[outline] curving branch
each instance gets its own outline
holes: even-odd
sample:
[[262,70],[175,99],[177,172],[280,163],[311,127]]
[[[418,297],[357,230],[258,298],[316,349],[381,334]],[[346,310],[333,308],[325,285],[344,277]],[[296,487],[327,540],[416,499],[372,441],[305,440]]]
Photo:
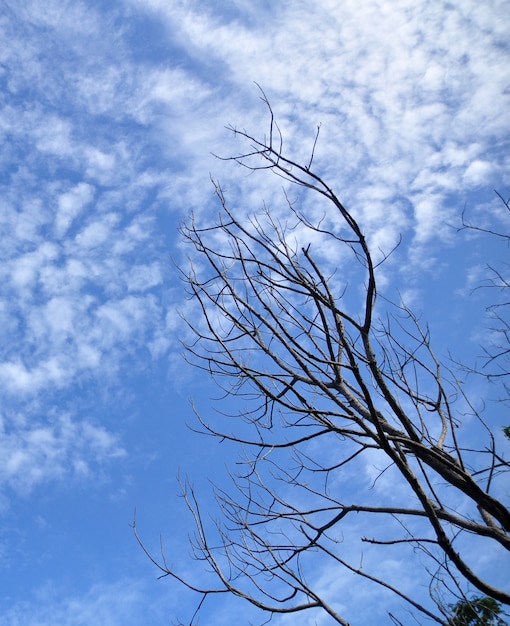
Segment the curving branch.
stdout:
[[[449,624],[441,604],[442,593],[464,598],[471,586],[502,603],[510,603],[508,590],[497,588],[478,567],[466,538],[473,535],[504,555],[510,548],[510,513],[499,488],[510,467],[490,436],[476,448],[459,427],[462,416],[456,408],[455,397],[466,397],[459,383],[434,354],[429,331],[403,303],[393,304],[377,294],[377,270],[387,257],[375,263],[364,230],[326,182],[311,169],[318,135],[305,166],[289,157],[269,103],[263,98],[270,115],[268,136],[262,140],[231,126],[230,131],[248,143],[250,149],[230,159],[251,171],[268,170],[322,202],[325,215],[316,222],[288,200],[285,221],[267,209],[249,219],[230,209],[219,183],[213,182],[221,208],[217,224],[200,227],[193,217],[180,231],[200,261],[182,274],[191,298],[198,306],[202,317],[186,319],[196,341],[186,346],[188,360],[209,373],[228,396],[235,396],[243,403],[239,414],[224,417],[232,423],[231,429],[214,425],[199,415],[199,429],[213,437],[239,445],[244,455],[238,472],[231,474],[232,489],[215,489],[222,518],[212,530],[204,521],[199,502],[189,482],[182,488],[195,525],[194,556],[211,570],[219,585],[205,588],[183,578],[163,559],[151,558],[161,571],[200,594],[200,605],[209,594],[229,593],[272,615],[313,610],[325,612],[334,623],[348,625],[337,603],[317,583],[317,571],[348,571],[394,594],[419,614],[440,624]],[[409,549],[409,558],[429,576],[433,602],[428,604],[402,589],[382,573],[372,572],[344,556],[341,534],[355,515],[373,528],[373,536],[361,535],[361,542],[379,550]],[[371,487],[362,479],[362,469],[374,464],[374,454],[383,467],[376,481],[388,471],[399,486],[399,495],[386,490],[376,501]],[[354,503],[352,485],[346,485],[344,475],[361,476],[355,486],[359,500]],[[387,523],[402,536],[377,536]],[[460,511],[453,510],[451,502],[462,500]],[[328,261],[337,254],[338,266]]]

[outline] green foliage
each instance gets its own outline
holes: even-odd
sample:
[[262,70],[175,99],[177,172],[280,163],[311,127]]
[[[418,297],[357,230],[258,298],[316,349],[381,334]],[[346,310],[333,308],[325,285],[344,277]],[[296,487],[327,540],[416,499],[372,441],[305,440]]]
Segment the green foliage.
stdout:
[[510,426],[506,426],[508,427],[504,427],[503,430],[504,435],[509,439],[510,439]]
[[476,597],[468,601],[460,602],[453,607],[452,616],[449,621],[450,626],[508,626],[507,622],[502,619],[503,613],[501,606],[497,601],[489,597]]

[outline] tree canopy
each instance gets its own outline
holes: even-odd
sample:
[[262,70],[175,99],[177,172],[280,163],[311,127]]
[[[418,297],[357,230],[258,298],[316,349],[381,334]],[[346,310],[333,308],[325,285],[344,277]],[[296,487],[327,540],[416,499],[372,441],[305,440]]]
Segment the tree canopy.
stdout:
[[507,626],[507,622],[502,619],[503,611],[499,603],[492,598],[486,597],[476,597],[466,601],[462,601],[456,604],[452,610],[452,615],[449,622],[450,626]]

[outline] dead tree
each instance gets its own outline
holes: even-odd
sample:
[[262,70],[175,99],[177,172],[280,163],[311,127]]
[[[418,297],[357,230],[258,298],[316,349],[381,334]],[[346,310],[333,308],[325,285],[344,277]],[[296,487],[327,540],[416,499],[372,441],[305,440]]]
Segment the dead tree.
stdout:
[[[391,592],[418,617],[448,625],[445,597],[463,600],[471,589],[507,605],[510,601],[508,590],[496,587],[478,566],[478,550],[490,549],[496,555],[508,555],[510,518],[502,484],[510,467],[496,448],[493,433],[470,403],[461,385],[433,353],[429,331],[405,304],[388,302],[377,290],[376,275],[388,256],[374,256],[361,225],[342,203],[333,188],[312,169],[314,153],[305,165],[287,156],[268,101],[270,132],[261,140],[243,130],[229,129],[250,147],[233,160],[250,171],[267,169],[284,180],[286,217],[267,209],[250,219],[230,208],[218,183],[214,185],[220,204],[219,220],[213,225],[198,225],[193,219],[182,228],[183,237],[191,243],[199,259],[184,276],[191,297],[199,306],[202,317],[187,320],[196,340],[186,347],[190,360],[207,371],[227,393],[229,406],[236,397],[239,410],[224,427],[200,416],[201,428],[208,434],[239,446],[242,455],[231,488],[217,488],[216,495],[223,516],[211,530],[191,484],[184,483],[184,494],[195,523],[194,554],[214,575],[217,585],[203,586],[182,576],[164,559],[149,555],[162,572],[201,594],[202,601],[212,594],[229,593],[259,608],[266,616],[315,610],[328,615],[332,623],[347,625],[339,600],[317,582],[324,572],[349,572]],[[382,561],[394,550],[408,552],[409,563],[425,572],[432,599],[399,586],[398,577],[388,578],[351,555],[343,538],[353,518],[371,532],[358,538],[372,552],[378,549]],[[302,205],[321,202],[323,214],[313,217],[289,198],[292,184],[302,191]],[[460,425],[467,406],[478,420],[476,440]],[[379,467],[379,475],[367,481],[366,467]],[[391,486],[377,490],[377,482],[387,478]]]
[[[488,344],[482,347],[481,367],[477,368],[462,367],[465,371],[485,376],[489,381],[498,383],[502,401],[508,406],[510,402],[510,386],[508,382],[510,378],[510,300],[509,296],[510,290],[509,265],[504,263],[502,267],[487,264],[485,269],[487,277],[475,290],[485,290],[491,293],[486,311],[491,323],[490,333],[493,339]],[[482,235],[491,239],[495,244],[502,242],[508,247],[510,243],[510,231],[504,227],[484,226],[468,221],[464,211],[462,218],[462,227],[458,230]],[[501,203],[503,223],[508,223],[510,219],[510,199],[505,199],[500,193],[496,192]],[[510,430],[507,426],[506,433],[510,438]]]

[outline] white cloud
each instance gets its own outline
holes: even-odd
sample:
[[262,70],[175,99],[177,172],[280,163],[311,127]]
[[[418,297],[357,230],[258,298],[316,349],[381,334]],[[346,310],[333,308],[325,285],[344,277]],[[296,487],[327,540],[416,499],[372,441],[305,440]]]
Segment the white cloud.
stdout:
[[5,394],[12,394],[33,395],[39,393],[43,389],[50,387],[60,388],[65,384],[69,382],[70,374],[65,357],[57,356],[51,356],[42,359],[33,367],[28,367],[17,358],[0,363],[0,380],[5,387]]
[[57,214],[55,220],[55,229],[58,237],[62,237],[67,231],[76,217],[77,217],[87,204],[91,202],[94,194],[94,188],[87,183],[81,182],[69,191],[61,194],[58,200],[58,205]]
[[111,213],[110,214],[101,216],[101,218],[85,227],[76,237],[76,242],[80,248],[93,248],[104,244],[107,240],[111,239],[112,231],[119,222],[120,220],[120,214]]
[[163,279],[161,268],[159,262],[155,262],[149,265],[141,265],[134,267],[127,277],[126,281],[129,291],[144,291],[162,283]]
[[144,326],[148,321],[148,314],[150,311],[152,299],[148,298],[141,298],[133,296],[128,296],[119,300],[111,300],[104,304],[99,306],[95,314],[97,324],[93,332],[95,336],[100,335],[102,344],[107,346],[111,344],[124,345],[130,345],[133,338],[132,335],[141,333],[145,330]]
[[[256,98],[246,97],[253,79],[261,83],[270,98],[287,144],[298,158],[307,158],[315,124],[324,123],[316,154],[316,162],[349,205],[357,208],[367,187],[386,187],[388,198],[403,196],[411,200],[405,212],[395,210],[390,200],[383,209],[391,216],[392,233],[386,223],[376,241],[395,241],[400,230],[412,229],[420,246],[438,236],[447,236],[449,215],[459,207],[446,207],[450,193],[477,187],[482,182],[480,166],[470,165],[483,155],[484,175],[505,176],[499,164],[501,158],[492,137],[503,136],[508,130],[506,111],[508,68],[502,46],[505,28],[489,18],[491,11],[472,2],[463,7],[444,4],[419,6],[406,0],[385,5],[367,0],[338,4],[323,2],[311,4],[297,1],[288,6],[271,7],[271,19],[264,19],[264,7],[256,21],[244,24],[238,16],[230,19],[194,3],[138,2],[145,9],[148,5],[165,19],[172,37],[177,36],[189,53],[206,64],[212,57],[227,68],[223,73],[225,100],[223,118],[262,135],[266,130]],[[266,181],[255,183],[260,203]],[[250,199],[250,182],[242,189],[245,202]],[[376,219],[368,220],[376,228]],[[420,261],[416,253],[412,263]]]
[[93,626],[99,624],[103,626],[144,626],[148,623],[164,623],[166,613],[176,602],[162,591],[160,599],[148,598],[150,590],[146,583],[129,577],[111,582],[98,583],[81,593],[75,593],[67,595],[50,583],[40,586],[34,598],[20,602],[8,608],[0,617],[0,626],[74,626]]
[[27,496],[36,487],[50,480],[60,480],[65,476],[78,479],[88,476],[94,467],[113,458],[124,456],[125,452],[119,444],[116,436],[109,432],[103,427],[86,420],[80,422],[73,420],[68,414],[50,415],[47,421],[31,420],[30,422],[17,420],[16,429],[8,428],[5,418],[0,431],[0,489],[3,493],[7,487]]
[[54,243],[46,242],[41,244],[37,250],[22,255],[10,263],[10,271],[12,283],[16,288],[21,289],[28,287],[34,287],[34,283],[37,279],[40,268],[56,259],[59,253],[58,248]]
[[[490,17],[492,11],[471,1],[464,7],[420,5],[404,0],[386,6],[369,0],[338,4],[324,0],[311,5],[297,0],[287,6],[267,6],[254,13],[241,3],[223,16],[203,3],[130,2],[133,11],[154,11],[165,20],[170,37],[182,56],[200,62],[200,67],[169,61],[165,66],[136,61],[128,55],[122,27],[117,30],[80,4],[62,10],[60,3],[50,3],[46,11],[19,9],[26,19],[23,31],[3,57],[12,94],[30,86],[41,98],[19,112],[17,103],[1,112],[0,126],[15,137],[16,144],[30,148],[25,174],[21,168],[11,180],[16,209],[4,198],[3,220],[13,237],[37,243],[30,251],[20,250],[6,266],[18,295],[28,299],[29,291],[41,284],[48,302],[35,310],[49,316],[64,292],[71,298],[66,304],[62,299],[53,324],[43,323],[54,340],[60,323],[63,335],[84,330],[96,314],[90,301],[79,307],[77,297],[84,288],[112,295],[120,303],[124,289],[144,293],[162,280],[155,257],[147,253],[129,268],[124,256],[151,242],[158,219],[139,214],[126,225],[124,211],[137,211],[148,194],[183,211],[196,204],[209,214],[211,193],[207,177],[210,148],[226,155],[233,145],[222,129],[229,121],[264,134],[267,117],[251,81],[258,80],[270,96],[291,153],[307,158],[317,122],[323,123],[316,156],[317,167],[361,217],[373,243],[387,251],[402,230],[414,234],[418,245],[412,261],[430,261],[419,247],[445,233],[443,224],[455,207],[444,207],[445,197],[462,186],[477,187],[498,169],[498,154],[492,151],[493,137],[507,128],[504,101],[508,71],[501,45],[505,28]],[[243,210],[250,212],[269,198],[272,210],[279,210],[280,182],[254,177],[227,186],[233,205],[242,192]],[[42,51],[46,45],[59,54],[65,75],[59,81]],[[144,163],[148,142],[157,145],[168,161]],[[82,338],[79,343],[94,363],[103,351],[101,346]],[[56,173],[63,164],[73,172],[73,185],[63,183]],[[119,314],[116,338],[129,336],[127,317]],[[101,320],[113,326],[115,304],[105,303]],[[32,176],[44,162],[49,179],[41,187]],[[143,132],[134,124],[128,133],[116,124],[135,120],[151,130]],[[47,236],[48,225],[61,240],[58,247]],[[58,114],[44,102],[62,102]],[[18,364],[18,381],[30,368]],[[168,175],[170,161],[182,171]],[[147,315],[155,312],[153,303],[147,299]],[[218,173],[234,171],[215,164]],[[81,63],[66,64],[73,54]],[[139,313],[131,317],[133,324],[141,321]]]
[[487,185],[491,180],[495,178],[495,174],[499,174],[499,168],[495,168],[493,163],[477,159],[469,165],[464,174],[464,181],[471,187],[475,187],[481,185]]
[[36,129],[34,134],[36,141],[36,148],[43,153],[48,153],[62,157],[68,156],[72,155],[75,151],[71,137],[71,125],[69,121],[55,116],[50,116],[45,119],[45,125]]
[[[154,138],[131,121],[137,117],[145,78],[143,69],[120,65],[115,46],[115,34],[89,9],[80,4],[63,8],[60,3],[50,3],[44,12],[28,12],[8,34],[13,46],[3,52],[7,90],[12,104],[0,111],[0,129],[8,152],[2,162],[8,174],[2,181],[0,225],[3,240],[0,296],[2,349],[0,355],[3,409],[2,466],[6,468],[0,480],[10,493],[25,492],[63,476],[91,477],[94,468],[123,452],[112,430],[88,422],[80,405],[72,401],[67,426],[62,416],[62,397],[72,398],[87,388],[87,381],[100,381],[102,393],[119,385],[119,376],[130,356],[129,375],[144,371],[152,357],[163,359],[177,339],[165,336],[166,307],[150,293],[164,278],[159,266],[167,251],[163,233],[154,231],[159,189],[168,182],[165,168],[154,167],[157,158],[149,143]],[[146,111],[169,106],[161,83]],[[115,127],[114,119],[133,124],[129,130]],[[103,410],[106,403],[103,397],[95,409]],[[176,106],[184,92],[176,92]],[[146,116],[147,123],[153,122],[153,113]],[[180,72],[180,87],[186,77]]]

